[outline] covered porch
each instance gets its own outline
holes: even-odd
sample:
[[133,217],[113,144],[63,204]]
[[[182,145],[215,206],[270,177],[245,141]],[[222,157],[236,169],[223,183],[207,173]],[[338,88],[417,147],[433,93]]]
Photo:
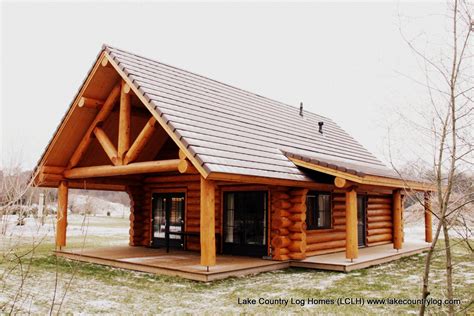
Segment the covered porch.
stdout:
[[207,282],[232,277],[237,277],[282,269],[290,266],[290,262],[275,261],[249,257],[225,255],[218,255],[216,259],[216,265],[209,268],[200,264],[200,253],[180,250],[173,250],[167,253],[165,248],[134,247],[130,246],[121,246],[119,247],[96,248],[86,249],[68,249],[58,250],[54,253],[61,257],[85,262],[110,266],[118,268],[170,276],[177,276],[193,280]]
[[359,257],[355,260],[347,260],[344,251],[308,257],[304,260],[291,262],[291,267],[297,267],[335,271],[348,272],[394,261],[404,257],[422,253],[423,252],[429,250],[431,243],[420,241],[410,241],[405,243],[401,249],[394,249],[393,244],[387,244],[376,246],[362,248],[358,249]]

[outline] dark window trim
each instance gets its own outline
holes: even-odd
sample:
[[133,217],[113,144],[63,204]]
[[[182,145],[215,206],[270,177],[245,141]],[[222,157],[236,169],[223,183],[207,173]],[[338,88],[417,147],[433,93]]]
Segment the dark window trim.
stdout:
[[329,222],[330,224],[329,226],[319,227],[317,225],[317,220],[315,224],[315,225],[310,227],[308,223],[308,205],[306,206],[307,218],[306,222],[307,226],[307,230],[326,230],[333,229],[333,193],[330,191],[310,191],[307,193],[307,197],[311,195],[315,195],[316,196],[315,203],[315,210],[311,210],[314,212],[319,216],[319,201],[318,196],[321,195],[329,195],[330,204],[329,208],[330,218]]

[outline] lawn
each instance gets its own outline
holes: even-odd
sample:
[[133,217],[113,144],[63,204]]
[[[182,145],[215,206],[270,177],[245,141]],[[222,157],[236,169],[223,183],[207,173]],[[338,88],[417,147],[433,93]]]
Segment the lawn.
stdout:
[[[247,313],[280,314],[297,313],[366,314],[398,314],[417,313],[418,305],[386,304],[363,305],[355,304],[349,305],[323,304],[322,299],[352,298],[354,303],[356,298],[383,298],[418,299],[420,294],[424,255],[413,256],[391,263],[349,273],[327,272],[294,268],[245,277],[228,279],[211,283],[200,283],[173,277],[159,276],[58,259],[51,254],[53,239],[50,231],[34,252],[22,258],[22,265],[18,265],[18,256],[31,250],[32,236],[22,237],[23,243],[3,242],[4,255],[0,264],[1,281],[0,302],[1,312],[44,314],[49,312],[76,313],[143,314],[170,313],[226,314]],[[103,217],[94,217],[85,222],[80,217],[70,219],[68,230],[73,232],[68,238],[68,247],[95,247],[127,243],[128,233],[128,220]],[[472,254],[460,244],[454,248],[455,254],[455,282],[456,298],[462,299],[462,305],[455,308],[465,308],[473,300],[474,286],[474,266]],[[441,250],[434,260],[431,297],[444,300],[443,256]],[[445,307],[429,306],[428,312],[437,314],[442,312]],[[256,299],[257,304],[238,304],[246,299]],[[258,303],[259,297],[275,304],[267,305]],[[277,304],[279,299],[294,300],[286,304]],[[6,252],[6,245],[16,246],[13,252]],[[7,238],[13,239],[19,235],[15,234]],[[312,299],[312,304],[307,303]]]

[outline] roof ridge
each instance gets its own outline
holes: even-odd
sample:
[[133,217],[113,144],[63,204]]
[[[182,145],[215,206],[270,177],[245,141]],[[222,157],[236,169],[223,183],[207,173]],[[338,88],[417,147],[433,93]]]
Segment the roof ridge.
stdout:
[[[156,63],[181,71],[183,71],[204,79],[209,80],[221,85],[237,90],[246,94],[252,95],[270,102],[271,103],[275,103],[275,106],[281,106],[288,107],[298,112],[299,106],[289,104],[267,97],[254,92],[249,91],[226,83],[191,71],[162,62],[158,60],[154,59],[119,48],[115,46],[109,45],[104,43],[102,46],[103,50],[111,49],[120,51],[121,52]],[[335,123],[335,121],[329,117],[310,111],[304,109],[304,112],[313,115],[320,117]]]

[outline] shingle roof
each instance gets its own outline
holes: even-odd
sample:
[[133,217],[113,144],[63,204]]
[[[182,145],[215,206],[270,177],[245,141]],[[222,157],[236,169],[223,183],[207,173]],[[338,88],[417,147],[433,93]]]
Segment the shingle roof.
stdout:
[[[161,116],[202,165],[208,173],[216,172],[248,175],[297,180],[310,180],[303,171],[296,166],[287,156],[295,155],[363,173],[394,177],[394,173],[333,121],[328,118],[306,111],[300,117],[298,108],[254,94],[208,78],[109,46],[103,46],[106,51],[155,108],[156,113]],[[318,126],[320,121],[324,122],[323,133],[319,133]]]

